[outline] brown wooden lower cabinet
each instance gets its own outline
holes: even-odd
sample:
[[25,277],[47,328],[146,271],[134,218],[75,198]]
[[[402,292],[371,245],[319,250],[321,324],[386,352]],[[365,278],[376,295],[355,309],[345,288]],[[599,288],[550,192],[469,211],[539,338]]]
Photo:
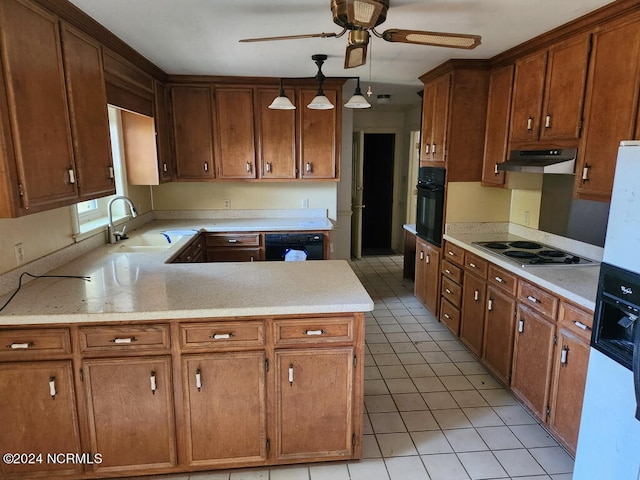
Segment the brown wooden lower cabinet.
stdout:
[[485,317],[485,324],[483,340],[482,358],[486,367],[507,385],[510,383],[513,351],[516,302],[514,298],[505,293],[499,288],[489,285],[487,289],[487,309]]
[[416,296],[423,304],[434,316],[438,314],[438,309],[440,298],[440,250],[419,237],[416,237],[416,257],[415,278],[414,291]]
[[479,356],[482,352],[484,328],[485,320],[486,282],[484,279],[471,274],[465,273],[462,300],[462,311],[460,331],[460,340],[474,353]]

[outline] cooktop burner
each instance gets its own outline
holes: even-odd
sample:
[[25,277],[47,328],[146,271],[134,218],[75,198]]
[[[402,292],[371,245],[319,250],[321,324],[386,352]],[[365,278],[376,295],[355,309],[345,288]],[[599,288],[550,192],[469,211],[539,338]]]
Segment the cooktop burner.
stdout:
[[494,241],[492,242],[472,242],[476,245],[493,253],[498,256],[517,263],[523,267],[542,265],[585,265],[598,264],[595,261],[536,242],[530,241]]

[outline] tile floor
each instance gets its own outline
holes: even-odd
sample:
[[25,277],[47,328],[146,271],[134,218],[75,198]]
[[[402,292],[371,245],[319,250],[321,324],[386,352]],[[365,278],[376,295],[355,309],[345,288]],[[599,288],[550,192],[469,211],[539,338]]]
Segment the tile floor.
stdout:
[[365,432],[362,461],[193,474],[156,477],[168,480],[437,480],[497,479],[540,480],[571,480],[574,461],[555,441],[482,366],[413,296],[413,282],[402,280],[402,256],[397,256],[368,257],[352,262],[352,267],[375,302],[375,310],[367,315],[365,377]]

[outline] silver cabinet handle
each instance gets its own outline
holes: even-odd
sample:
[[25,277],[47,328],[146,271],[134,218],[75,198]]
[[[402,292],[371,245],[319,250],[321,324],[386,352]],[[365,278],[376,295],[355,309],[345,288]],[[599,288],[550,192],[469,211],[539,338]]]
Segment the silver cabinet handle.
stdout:
[[294,368],[293,364],[290,364],[288,370],[288,380],[291,386],[292,384],[293,386],[294,376]]
[[448,319],[451,319],[451,316],[449,314],[445,313],[444,312],[443,316]]
[[498,283],[504,283],[504,279],[500,278],[502,277],[496,276],[495,279]]
[[474,290],[474,301],[478,301],[479,299],[479,292],[478,290]]
[[251,168],[251,164],[248,162],[246,162],[246,172],[251,172],[252,170]]
[[447,288],[446,290],[445,288],[445,292],[448,294],[452,294],[452,291],[451,290]]
[[432,143],[432,149],[431,153],[434,154],[436,153],[436,144],[434,143]]
[[323,331],[325,330],[307,330],[303,333],[305,333],[305,335],[312,336],[322,335],[327,332]]
[[311,162],[307,162],[305,168],[306,172],[311,173],[312,171],[312,166]]
[[215,333],[211,335],[210,338],[215,340],[222,339],[229,339],[233,337],[233,334],[231,333],[223,333],[217,334]]
[[592,329],[592,328],[585,324],[579,321],[574,321],[573,323],[579,328],[580,328],[586,331],[591,331]]
[[34,343],[30,342],[26,342],[28,343],[12,343],[10,346],[9,344],[9,348],[14,349],[26,349],[30,348],[34,346]]
[[475,269],[479,268],[473,263],[471,262],[467,265],[472,268],[477,268]]
[[498,163],[495,163],[494,166],[494,173],[495,175],[499,174],[498,165]]
[[545,118],[545,128],[550,128],[551,126],[551,115],[549,114],[547,114]]
[[109,172],[109,178],[113,179],[115,175],[114,174],[114,170],[113,166],[109,166],[108,168]]
[[199,369],[197,369],[195,373],[196,385],[198,392],[200,392],[202,387],[201,374],[201,370]]
[[455,252],[451,251],[449,251],[446,253],[450,256],[455,256],[453,257],[457,256]]
[[236,239],[228,239],[228,243],[238,243],[238,240]]
[[491,299],[489,299],[487,305],[487,307],[488,311],[492,311],[493,305],[493,300]]
[[111,341],[116,344],[130,344],[137,341],[137,338],[135,337],[119,338],[117,337],[112,340]]
[[168,172],[168,167],[166,162],[163,162],[163,170],[164,172]]
[[566,346],[564,346],[561,351],[560,360],[560,362],[562,366],[566,366],[568,360],[568,356],[569,348]]
[[447,274],[451,274],[451,271],[449,269],[445,269],[445,271]]
[[208,172],[209,169],[208,162],[204,162],[204,171],[207,172]]
[[430,264],[430,254],[427,254],[425,259],[425,263],[428,264]]
[[267,162],[265,166],[266,172],[271,172],[271,162]]
[[150,385],[152,393],[153,394],[155,395],[157,389],[156,378],[156,374],[155,370],[153,370],[150,375]]
[[425,152],[426,154],[430,154],[430,144],[426,143],[428,144],[425,144]]
[[581,179],[583,183],[589,180],[589,170],[591,167],[590,165],[586,164],[585,165],[583,168],[582,175]]
[[533,129],[533,117],[529,117],[527,120],[527,130],[530,131]]
[[424,252],[422,251],[420,251],[419,255],[419,259],[422,260],[424,259]]
[[520,334],[524,333],[524,323],[525,323],[524,319],[520,319],[518,323],[518,331]]
[[69,175],[69,182],[70,184],[74,184],[75,182],[75,174],[74,170],[70,168],[68,171]]
[[56,380],[54,376],[51,376],[49,380],[49,389],[52,399],[55,399],[56,394],[57,394],[56,390],[56,386],[55,381]]
[[527,299],[532,302],[535,303],[540,303],[538,299],[530,295],[526,297],[528,298]]

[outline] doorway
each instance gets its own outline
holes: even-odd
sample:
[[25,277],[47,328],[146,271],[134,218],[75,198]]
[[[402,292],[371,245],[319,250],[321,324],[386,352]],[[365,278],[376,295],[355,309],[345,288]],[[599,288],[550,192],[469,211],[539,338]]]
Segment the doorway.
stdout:
[[392,253],[393,188],[394,184],[394,158],[396,135],[391,133],[365,133],[363,140],[362,202],[364,206],[362,210],[362,255],[384,255]]

